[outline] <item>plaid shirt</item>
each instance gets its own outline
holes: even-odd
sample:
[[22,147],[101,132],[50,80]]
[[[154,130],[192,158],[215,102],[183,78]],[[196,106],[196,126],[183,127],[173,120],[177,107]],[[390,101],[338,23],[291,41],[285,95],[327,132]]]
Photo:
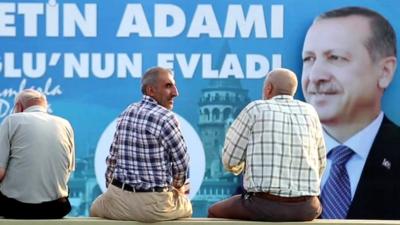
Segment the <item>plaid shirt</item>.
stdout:
[[238,174],[244,170],[244,188],[250,192],[268,192],[276,195],[288,197],[301,196],[319,196],[321,177],[326,165],[326,150],[323,135],[322,127],[315,109],[309,104],[296,100],[287,95],[278,95],[269,100],[261,100],[255,101],[246,106],[228,130],[223,151],[223,163],[226,169],[234,173]]
[[110,148],[110,153],[106,160],[107,165],[106,178],[107,187],[113,178],[130,185],[140,188],[164,187],[169,186],[180,187],[185,183],[188,169],[189,157],[186,144],[181,133],[177,120],[173,112],[161,106],[152,98],[148,96],[144,96],[141,102],[132,104],[123,112],[118,121],[116,131],[113,142]]

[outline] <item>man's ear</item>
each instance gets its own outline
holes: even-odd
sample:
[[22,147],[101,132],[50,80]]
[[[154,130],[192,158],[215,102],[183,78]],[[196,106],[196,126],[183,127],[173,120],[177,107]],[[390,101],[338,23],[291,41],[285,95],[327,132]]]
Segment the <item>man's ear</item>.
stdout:
[[14,113],[18,113],[23,112],[23,108],[21,103],[19,102],[17,102],[14,107]]
[[154,87],[151,85],[147,85],[146,88],[146,94],[149,96],[153,97],[154,95],[154,91],[155,93]]
[[378,87],[384,89],[385,89],[388,87],[392,80],[397,66],[397,61],[396,57],[392,56],[391,57],[387,57],[383,59],[382,60],[380,64],[381,64],[381,73],[378,80]]
[[271,98],[271,94],[273,90],[273,86],[272,84],[268,82],[265,87],[264,93],[264,97],[265,99],[269,99]]

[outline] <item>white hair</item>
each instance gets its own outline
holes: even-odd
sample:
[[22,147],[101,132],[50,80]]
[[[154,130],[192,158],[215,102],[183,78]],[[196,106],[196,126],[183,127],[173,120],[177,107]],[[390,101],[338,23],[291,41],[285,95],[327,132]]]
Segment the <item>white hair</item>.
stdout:
[[24,108],[27,108],[34,105],[40,105],[46,107],[47,107],[47,101],[46,96],[42,93],[33,89],[23,89],[15,98],[15,105],[18,101]]

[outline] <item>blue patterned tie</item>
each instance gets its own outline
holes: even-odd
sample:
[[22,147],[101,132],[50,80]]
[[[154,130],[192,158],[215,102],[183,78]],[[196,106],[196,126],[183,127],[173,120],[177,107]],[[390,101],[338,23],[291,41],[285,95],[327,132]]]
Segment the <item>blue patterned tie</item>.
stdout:
[[351,157],[354,153],[351,149],[346,146],[340,145],[331,150],[331,156],[332,162],[329,176],[322,190],[321,195],[322,211],[321,218],[326,219],[345,219],[351,202],[351,193],[349,177],[345,166],[347,162]]

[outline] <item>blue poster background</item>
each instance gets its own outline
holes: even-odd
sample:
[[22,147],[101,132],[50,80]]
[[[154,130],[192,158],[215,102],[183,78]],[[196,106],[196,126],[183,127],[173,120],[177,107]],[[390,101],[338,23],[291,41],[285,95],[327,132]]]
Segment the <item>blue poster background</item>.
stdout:
[[[260,97],[264,76],[246,73],[247,69],[266,72],[274,67],[288,67],[301,76],[301,50],[306,31],[315,16],[330,9],[346,6],[366,6],[383,14],[392,24],[399,35],[400,27],[398,0],[379,0],[300,1],[296,0],[246,1],[173,1],[169,0],[121,1],[22,1],[0,2],[0,121],[12,111],[13,99],[20,89],[32,87],[45,92],[51,105],[51,112],[69,120],[74,127],[77,158],[77,167],[70,181],[73,210],[70,215],[87,215],[92,200],[102,192],[95,171],[95,157],[101,135],[127,105],[141,99],[140,86],[140,76],[149,67],[160,65],[158,57],[165,56],[170,58],[180,96],[176,98],[174,111],[190,124],[202,140],[205,158],[205,170],[202,178],[190,177],[202,181],[201,187],[193,194],[194,216],[205,216],[207,207],[214,202],[232,195],[240,185],[239,178],[228,174],[221,168],[219,156],[226,128],[245,104]],[[226,24],[236,16],[228,15],[229,9],[242,11],[244,16],[250,18],[249,10],[254,10],[256,20],[265,22],[265,37],[253,27],[250,33],[235,31],[233,36],[225,35]],[[391,85],[386,91],[383,108],[388,117],[400,125],[400,107],[397,103],[399,96],[400,79],[397,73]],[[167,24],[171,26],[185,20],[184,27],[170,38],[168,34],[158,35],[155,26],[157,16],[156,7],[160,11],[174,9],[180,16],[168,17]],[[125,19],[132,25],[129,36],[118,35]],[[118,67],[118,63],[126,65],[133,61],[133,54],[141,57],[129,71],[124,67]],[[203,28],[203,32],[197,31],[198,36],[191,36],[190,31],[195,32],[195,17],[199,18],[198,28]],[[182,64],[197,63],[192,65],[192,73]],[[254,56],[258,64],[252,65],[249,59]],[[300,88],[296,98],[303,99]],[[132,11],[126,9],[137,9],[129,18]]]

